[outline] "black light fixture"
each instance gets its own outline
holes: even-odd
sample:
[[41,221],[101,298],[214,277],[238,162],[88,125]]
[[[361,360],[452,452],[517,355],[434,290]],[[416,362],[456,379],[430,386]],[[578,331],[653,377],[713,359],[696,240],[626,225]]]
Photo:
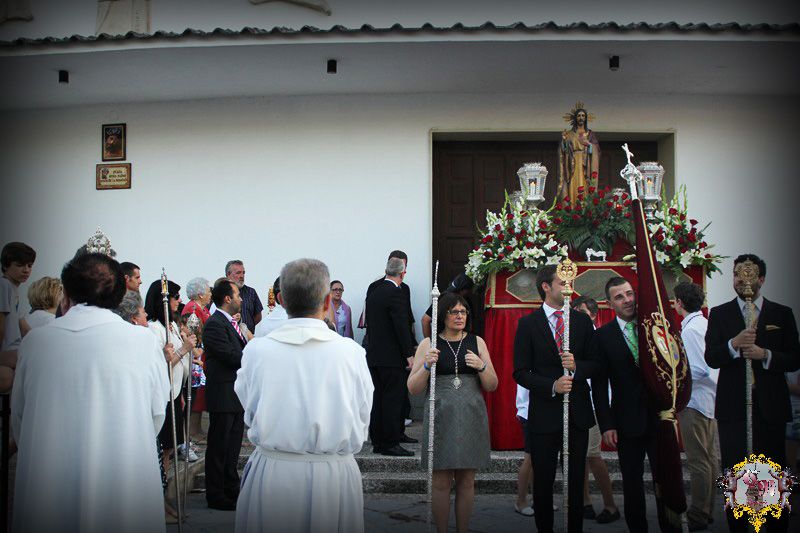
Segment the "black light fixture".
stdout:
[[69,82],[69,71],[65,70],[59,70],[58,73],[58,82],[62,84],[68,84]]
[[337,72],[338,67],[338,63],[336,59],[328,59],[327,62],[327,73],[330,74],[336,74]]
[[612,71],[618,71],[620,67],[620,60],[619,56],[615,55],[611,55],[609,59],[609,69]]

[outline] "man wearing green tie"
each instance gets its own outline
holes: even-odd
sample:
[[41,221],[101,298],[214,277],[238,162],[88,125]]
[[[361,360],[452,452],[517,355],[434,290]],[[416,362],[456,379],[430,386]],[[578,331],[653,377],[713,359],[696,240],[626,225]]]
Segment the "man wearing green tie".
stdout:
[[[657,411],[649,402],[644,381],[641,376],[639,365],[636,295],[630,283],[622,277],[611,277],[604,288],[608,304],[615,312],[616,318],[597,330],[597,357],[601,372],[599,376],[592,380],[592,392],[597,421],[606,445],[617,447],[623,484],[625,520],[630,531],[647,531],[646,506],[644,483],[644,459],[646,454],[650,462],[651,471],[657,468],[656,451],[656,432],[658,421]],[[657,510],[661,531],[673,531],[664,515],[662,507],[657,497]],[[608,381],[612,390],[612,400],[609,406]]]

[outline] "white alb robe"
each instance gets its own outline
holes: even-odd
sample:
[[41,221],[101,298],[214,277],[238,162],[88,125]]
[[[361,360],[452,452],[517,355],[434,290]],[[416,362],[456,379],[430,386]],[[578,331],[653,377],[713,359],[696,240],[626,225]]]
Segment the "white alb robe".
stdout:
[[364,528],[362,477],[353,455],[358,452],[367,438],[373,391],[373,385],[366,362],[364,349],[352,340],[332,332],[322,320],[296,317],[265,337],[252,339],[246,346],[234,388],[245,410],[244,417],[249,439],[256,447],[245,468],[236,511],[236,532],[362,532]]
[[165,531],[163,497],[156,447],[156,436],[164,421],[169,385],[166,363],[154,335],[147,329],[127,323],[111,311],[92,306],[80,305],[70,309],[66,315],[30,332],[22,341],[12,396],[11,423],[14,437],[19,447],[14,500],[13,529],[18,532],[80,531],[84,533]]

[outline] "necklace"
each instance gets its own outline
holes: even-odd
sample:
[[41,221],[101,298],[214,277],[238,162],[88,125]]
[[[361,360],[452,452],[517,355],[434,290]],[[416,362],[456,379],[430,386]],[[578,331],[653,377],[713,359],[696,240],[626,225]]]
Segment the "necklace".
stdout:
[[452,382],[453,384],[453,388],[457,390],[461,387],[462,381],[458,375],[458,354],[460,351],[461,346],[465,336],[462,336],[458,344],[458,348],[454,351],[450,343],[447,339],[443,337],[450,350],[454,354],[455,370],[455,376]]

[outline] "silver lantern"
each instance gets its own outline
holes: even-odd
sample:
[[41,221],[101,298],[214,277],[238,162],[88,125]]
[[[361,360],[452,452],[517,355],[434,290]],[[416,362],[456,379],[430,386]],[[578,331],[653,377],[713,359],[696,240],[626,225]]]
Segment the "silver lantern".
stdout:
[[538,162],[536,163],[526,163],[518,170],[517,174],[520,180],[520,185],[523,197],[529,207],[534,208],[544,200],[544,190],[548,171],[545,166]]
[[652,219],[657,204],[661,199],[661,188],[665,171],[662,165],[657,162],[642,162],[637,167],[642,177],[636,184],[638,196],[642,202],[647,219]]

